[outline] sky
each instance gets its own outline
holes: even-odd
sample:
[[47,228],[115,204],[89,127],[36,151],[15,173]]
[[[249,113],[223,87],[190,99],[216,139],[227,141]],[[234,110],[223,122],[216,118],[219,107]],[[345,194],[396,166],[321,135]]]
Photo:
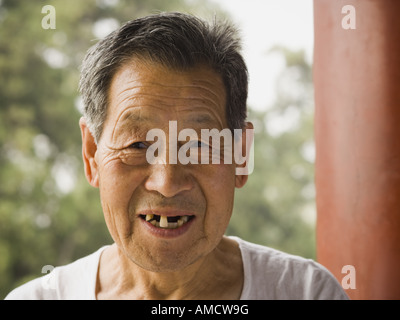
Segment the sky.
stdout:
[[250,74],[248,105],[257,110],[266,110],[273,102],[275,97],[274,92],[274,85],[276,76],[283,67],[283,60],[278,54],[268,53],[269,49],[275,45],[282,45],[293,50],[304,49],[308,60],[312,62],[313,42],[313,0],[210,0],[218,5],[230,14],[233,22],[238,26],[241,31],[243,44],[243,55],[246,61]]

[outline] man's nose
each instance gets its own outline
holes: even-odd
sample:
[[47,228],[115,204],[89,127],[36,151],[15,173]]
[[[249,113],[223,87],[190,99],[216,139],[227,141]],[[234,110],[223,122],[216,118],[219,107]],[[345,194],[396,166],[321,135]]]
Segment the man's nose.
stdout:
[[180,164],[152,164],[151,167],[151,172],[148,178],[145,183],[145,188],[150,191],[156,191],[165,197],[171,197],[175,196],[184,191],[188,191],[192,189],[193,185],[193,179]]

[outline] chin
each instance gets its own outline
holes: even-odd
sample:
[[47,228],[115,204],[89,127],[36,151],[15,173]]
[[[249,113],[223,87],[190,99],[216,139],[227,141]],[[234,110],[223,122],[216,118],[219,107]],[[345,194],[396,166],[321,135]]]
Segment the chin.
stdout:
[[148,271],[161,273],[178,272],[188,267],[196,262],[207,254],[209,250],[200,250],[194,246],[190,246],[189,251],[187,246],[184,248],[176,248],[175,246],[173,251],[171,248],[167,249],[163,246],[157,247],[152,246],[151,248],[147,248],[139,251],[137,246],[134,250],[134,254],[129,255],[130,260],[143,269]]

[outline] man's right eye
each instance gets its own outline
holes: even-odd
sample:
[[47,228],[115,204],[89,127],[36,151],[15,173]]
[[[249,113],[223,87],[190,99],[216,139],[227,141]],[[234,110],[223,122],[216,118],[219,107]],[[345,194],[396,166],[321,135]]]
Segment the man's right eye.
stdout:
[[136,143],[132,143],[129,147],[129,148],[136,149],[146,149],[147,147],[147,145],[145,143],[141,142],[134,142]]

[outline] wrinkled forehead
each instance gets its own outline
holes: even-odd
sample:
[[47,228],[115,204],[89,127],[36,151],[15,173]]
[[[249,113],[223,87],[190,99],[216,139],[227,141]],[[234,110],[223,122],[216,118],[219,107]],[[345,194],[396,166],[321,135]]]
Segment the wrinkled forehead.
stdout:
[[220,75],[209,67],[200,65],[184,71],[174,70],[161,65],[140,60],[134,60],[124,64],[115,74],[110,85],[108,97],[108,116],[113,122],[140,121],[147,121],[178,120],[184,116],[202,123],[206,120],[215,121],[224,127],[226,123],[226,90]]

